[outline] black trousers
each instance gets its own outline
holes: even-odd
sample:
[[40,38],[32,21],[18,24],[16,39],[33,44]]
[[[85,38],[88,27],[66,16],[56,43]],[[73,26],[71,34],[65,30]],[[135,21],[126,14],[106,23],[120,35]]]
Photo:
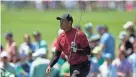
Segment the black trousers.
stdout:
[[88,74],[90,70],[90,62],[88,61],[84,61],[86,62],[82,62],[78,64],[72,65],[70,65],[70,77],[86,77]]

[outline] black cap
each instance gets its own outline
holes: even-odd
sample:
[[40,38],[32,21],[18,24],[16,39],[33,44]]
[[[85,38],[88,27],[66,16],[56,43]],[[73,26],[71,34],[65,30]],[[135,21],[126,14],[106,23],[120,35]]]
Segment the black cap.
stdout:
[[12,37],[13,36],[11,32],[6,32],[5,35],[5,37]]
[[55,18],[58,20],[65,19],[69,21],[72,21],[73,23],[73,17],[68,13],[63,14],[62,16],[58,17]]

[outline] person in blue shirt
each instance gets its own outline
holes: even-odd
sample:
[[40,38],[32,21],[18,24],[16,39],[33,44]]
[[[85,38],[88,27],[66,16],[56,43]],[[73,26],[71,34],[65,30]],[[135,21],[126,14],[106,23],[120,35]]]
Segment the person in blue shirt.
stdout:
[[[35,47],[35,51],[42,51],[47,53],[45,54],[48,54],[48,46],[46,41],[41,39],[41,33],[37,31],[33,33],[33,34],[35,41],[34,43]],[[47,56],[48,55],[46,55],[46,56]]]
[[106,53],[110,53],[112,56],[113,59],[115,55],[114,53],[115,49],[115,40],[113,36],[108,32],[108,27],[106,26],[101,25],[103,26],[99,26],[98,31],[101,36],[100,42],[100,46],[103,50],[102,55],[103,57]]

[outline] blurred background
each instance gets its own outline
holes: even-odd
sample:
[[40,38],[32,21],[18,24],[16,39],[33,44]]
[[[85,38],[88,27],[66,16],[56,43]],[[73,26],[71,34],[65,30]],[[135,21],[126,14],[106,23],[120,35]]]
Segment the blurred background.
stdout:
[[[56,21],[56,17],[59,16],[64,13],[68,12],[73,16],[74,20],[74,26],[77,25],[80,17],[81,12],[80,8],[85,8],[85,13],[84,11],[83,16],[80,23],[81,27],[84,27],[85,24],[89,22],[92,22],[95,30],[96,25],[100,24],[104,24],[108,26],[110,30],[111,33],[118,39],[118,37],[119,31],[123,30],[123,27],[122,27],[126,21],[135,21],[136,19],[136,14],[135,16],[136,10],[136,1],[119,1],[121,0],[113,1],[100,1],[102,0],[94,1],[56,1],[46,0],[44,1],[40,0],[30,1],[26,1],[20,0],[22,1],[2,1],[1,4],[1,19],[2,19],[1,23],[2,31],[2,37],[6,31],[10,31],[14,33],[12,34],[15,34],[14,38],[17,42],[18,45],[24,40],[20,38],[26,33],[30,33],[31,35],[33,31],[40,31],[43,35],[42,34],[43,39],[47,40],[47,44],[48,42],[49,46],[57,35],[56,32],[58,31],[59,27],[59,23],[60,22]],[[4,44],[5,46],[5,42],[4,38],[1,38],[2,40],[2,44]],[[82,7],[82,2],[85,3],[85,7],[84,4]],[[117,43],[119,41],[117,40],[116,40]]]
[[[132,0],[124,0],[106,1],[102,0],[86,1],[73,1],[75,0],[68,1],[64,1],[42,0],[27,1],[25,0],[15,1],[9,0],[11,1],[6,1],[2,0],[0,4],[1,6],[1,45],[3,48],[3,50],[9,51],[7,50],[11,47],[7,45],[8,40],[7,37],[12,35],[12,40],[14,40],[16,48],[16,52],[20,51],[20,55],[22,55],[21,51],[21,47],[23,42],[27,40],[23,39],[26,37],[26,38],[31,37],[31,41],[32,43],[36,41],[36,36],[40,36],[41,39],[45,41],[43,43],[45,46],[45,50],[46,58],[51,59],[53,46],[53,42],[56,38],[58,35],[59,25],[59,21],[56,20],[56,17],[68,12],[72,15],[74,20],[73,25],[75,27],[81,27],[82,32],[86,32],[86,24],[91,23],[92,32],[95,34],[98,34],[97,30],[97,26],[100,25],[105,25],[109,28],[109,33],[111,33],[115,39],[115,54],[116,53],[119,47],[121,41],[119,36],[121,31],[125,31],[127,32],[128,31],[122,27],[129,21],[133,22],[133,26],[134,25],[136,25],[136,1]],[[78,24],[82,9],[84,9],[83,15],[81,19],[80,24]],[[36,52],[35,49],[34,52]],[[33,52],[34,51],[30,52],[33,53]],[[24,75],[28,76],[25,74],[24,74]]]

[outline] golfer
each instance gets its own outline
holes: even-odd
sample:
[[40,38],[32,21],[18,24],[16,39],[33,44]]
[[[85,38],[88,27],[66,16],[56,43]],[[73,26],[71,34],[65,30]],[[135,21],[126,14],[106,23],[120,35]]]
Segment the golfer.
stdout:
[[[61,54],[61,52],[64,52],[65,55],[67,55],[69,64],[70,64],[70,77],[86,77],[89,72],[90,68],[90,63],[88,59],[88,56],[86,55],[90,55],[90,50],[91,52],[87,38],[84,33],[79,30],[72,27],[73,19],[71,15],[67,13],[66,13],[61,16],[56,18],[58,20],[60,20],[60,28],[65,31],[59,35],[57,39],[56,46],[55,44],[56,48],[55,53],[53,55],[52,60],[51,60],[49,65],[47,69],[46,68],[46,73],[49,74],[50,74],[51,69],[55,64],[58,60]],[[75,41],[75,43],[74,41],[75,35],[77,35]],[[74,47],[73,46],[73,41],[74,43]],[[77,30],[77,33],[76,32]]]

